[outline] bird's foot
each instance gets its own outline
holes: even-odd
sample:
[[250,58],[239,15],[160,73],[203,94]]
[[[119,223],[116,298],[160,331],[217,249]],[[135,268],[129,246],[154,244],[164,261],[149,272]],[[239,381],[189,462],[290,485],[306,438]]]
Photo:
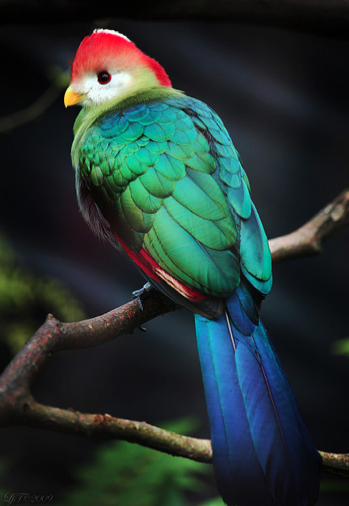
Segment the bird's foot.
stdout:
[[137,299],[137,301],[141,310],[143,311],[143,306],[141,298],[147,291],[151,286],[151,285],[148,281],[141,289],[133,291],[132,294],[132,299]]
[[[143,310],[143,306],[141,298],[147,291],[151,286],[151,285],[148,281],[141,289],[133,291],[132,294],[132,299],[137,299],[138,304],[141,310],[142,312]],[[146,329],[143,327],[139,326],[138,329],[143,332],[146,332]]]

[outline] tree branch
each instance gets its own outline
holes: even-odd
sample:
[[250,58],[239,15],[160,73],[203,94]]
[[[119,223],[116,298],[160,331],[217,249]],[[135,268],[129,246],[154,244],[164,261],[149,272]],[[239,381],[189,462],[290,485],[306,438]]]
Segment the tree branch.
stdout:
[[260,2],[253,0],[187,0],[174,0],[167,2],[160,0],[154,0],[147,2],[140,0],[134,0],[130,2],[116,2],[112,0],[69,0],[50,0],[0,0],[0,9],[2,23],[72,22],[95,21],[97,12],[100,19],[119,17],[142,20],[191,20],[220,21],[274,26],[313,33],[333,36],[337,38],[348,38],[349,30],[349,3],[345,0],[264,0]]
[[96,346],[104,343],[122,335],[129,334],[146,322],[176,308],[175,304],[146,284],[142,297],[142,310],[136,298],[130,302],[101,316],[79,322],[63,323],[56,319],[52,315],[48,315],[46,321],[30,339],[5,370],[0,378],[0,427],[10,424],[23,423],[29,408],[33,403],[29,389],[30,385],[45,362],[48,356],[59,351],[86,348]]
[[305,224],[297,230],[287,235],[276,238],[269,241],[273,262],[275,264],[283,261],[306,256],[311,256],[320,253],[324,242],[340,231],[349,224],[349,189],[346,189],[333,201],[324,208]]
[[[203,462],[212,462],[212,453],[210,441],[181,436],[150,425],[146,423],[116,418],[109,415],[80,413],[71,409],[61,409],[40,404],[31,396],[30,385],[50,354],[65,350],[78,349],[97,346],[122,335],[129,334],[146,322],[158,316],[177,309],[176,305],[160,294],[147,284],[141,297],[142,309],[137,299],[101,316],[80,322],[70,323],[63,323],[49,315],[44,323],[15,357],[0,377],[0,426],[24,425],[71,434],[108,439],[120,439],[141,444],[168,453]],[[349,224],[349,190],[346,190],[302,227],[291,234],[270,241],[274,262],[321,252],[323,242]],[[349,477],[349,454],[336,454],[321,452],[325,471]]]

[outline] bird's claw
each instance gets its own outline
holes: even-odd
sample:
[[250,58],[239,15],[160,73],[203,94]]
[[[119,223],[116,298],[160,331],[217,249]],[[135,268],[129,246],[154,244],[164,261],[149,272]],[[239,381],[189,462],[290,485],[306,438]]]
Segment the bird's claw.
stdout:
[[141,299],[141,298],[144,294],[149,288],[151,286],[149,282],[148,282],[140,289],[136,290],[132,292],[132,299],[137,299],[140,308],[143,312],[143,305]]

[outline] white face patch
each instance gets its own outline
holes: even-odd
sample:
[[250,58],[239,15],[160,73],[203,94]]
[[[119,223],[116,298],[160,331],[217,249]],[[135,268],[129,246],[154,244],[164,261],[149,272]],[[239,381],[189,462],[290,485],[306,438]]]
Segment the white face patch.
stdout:
[[123,94],[127,90],[129,90],[132,83],[132,75],[124,71],[120,71],[118,72],[110,73],[111,77],[110,81],[105,84],[100,84],[98,81],[98,76],[95,74],[88,74],[79,82],[72,86],[72,89],[77,92],[86,95],[86,99],[80,104],[82,105],[89,106],[103,103],[104,102],[112,100]]

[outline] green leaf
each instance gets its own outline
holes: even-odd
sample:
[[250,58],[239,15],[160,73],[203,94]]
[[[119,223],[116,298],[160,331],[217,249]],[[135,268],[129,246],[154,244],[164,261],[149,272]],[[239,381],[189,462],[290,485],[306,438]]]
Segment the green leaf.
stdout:
[[[187,504],[186,495],[189,491],[201,493],[207,487],[201,478],[211,471],[211,466],[195,462],[184,458],[174,457],[158,451],[122,441],[112,441],[96,451],[93,461],[80,468],[77,472],[78,487],[72,490],[65,495],[60,506],[68,504],[72,506],[93,506],[97,505],[102,506],[183,506]],[[193,420],[181,420],[174,423],[166,425],[166,429],[178,433],[186,433],[193,429]]]

